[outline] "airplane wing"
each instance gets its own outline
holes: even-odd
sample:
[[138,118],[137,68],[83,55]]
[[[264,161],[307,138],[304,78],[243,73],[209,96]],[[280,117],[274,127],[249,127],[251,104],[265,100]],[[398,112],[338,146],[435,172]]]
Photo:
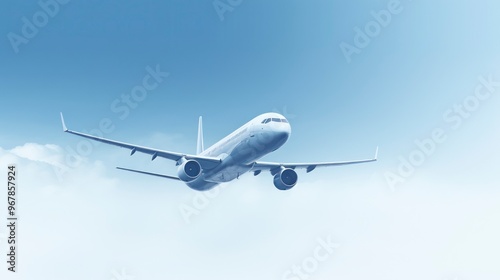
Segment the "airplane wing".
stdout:
[[162,150],[146,147],[136,145],[118,141],[108,139],[70,130],[66,126],[62,113],[60,112],[63,129],[63,131],[72,134],[82,137],[108,144],[113,145],[131,150],[131,154],[132,156],[135,152],[139,152],[151,155],[153,160],[159,157],[165,158],[170,160],[177,161],[183,158],[197,160],[204,169],[211,169],[221,163],[221,159],[217,158],[193,155],[181,153]]
[[251,170],[254,172],[254,175],[258,175],[261,171],[265,170],[269,170],[272,172],[282,167],[284,168],[299,169],[306,169],[307,173],[311,172],[318,167],[337,166],[355,164],[371,162],[377,161],[378,153],[378,147],[377,147],[374,158],[370,159],[357,160],[349,161],[327,162],[305,163],[286,163],[264,162],[255,162]]

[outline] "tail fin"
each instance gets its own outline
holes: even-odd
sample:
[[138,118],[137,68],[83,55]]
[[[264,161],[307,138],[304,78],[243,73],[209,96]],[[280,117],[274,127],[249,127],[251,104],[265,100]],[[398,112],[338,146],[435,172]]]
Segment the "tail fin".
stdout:
[[197,154],[199,154],[203,152],[204,150],[203,133],[202,118],[200,115],[199,120],[198,131],[197,148]]

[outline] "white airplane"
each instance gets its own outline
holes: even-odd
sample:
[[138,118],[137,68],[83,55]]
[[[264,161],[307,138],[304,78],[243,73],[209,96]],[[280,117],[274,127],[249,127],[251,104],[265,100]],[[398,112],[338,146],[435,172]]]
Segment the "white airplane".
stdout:
[[178,167],[177,176],[172,176],[125,168],[117,167],[118,169],[176,180],[180,180],[193,189],[199,191],[205,191],[213,188],[219,184],[239,178],[243,173],[252,172],[256,176],[263,171],[269,171],[274,178],[274,186],[280,190],[288,190],[296,185],[298,178],[295,169],[306,169],[307,173],[311,172],[317,167],[336,166],[372,162],[377,160],[378,146],[376,150],[374,158],[361,160],[333,162],[291,163],[261,162],[256,160],[281,147],[288,139],[291,133],[291,126],[285,117],[276,113],[266,113],[258,116],[236,130],[221,140],[205,150],[203,140],[202,117],[199,118],[197,146],[197,151],[195,155],[162,150],[140,146],[108,139],[70,130],[65,125],[63,114],[61,112],[62,131],[97,141],[117,146],[131,150],[130,155],[139,152],[151,155],[153,160],[160,157],[175,161]]

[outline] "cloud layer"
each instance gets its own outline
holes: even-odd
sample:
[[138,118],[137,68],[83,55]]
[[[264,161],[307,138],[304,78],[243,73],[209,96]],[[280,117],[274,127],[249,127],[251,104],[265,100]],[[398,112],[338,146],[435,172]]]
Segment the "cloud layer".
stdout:
[[[176,278],[187,279],[391,279],[498,279],[500,272],[498,266],[500,205],[498,191],[462,187],[453,192],[453,186],[439,185],[425,179],[425,170],[397,192],[391,192],[381,175],[363,169],[355,179],[339,176],[335,178],[299,174],[301,182],[292,191],[282,192],[274,189],[270,176],[263,174],[258,177],[247,175],[211,194],[194,192],[182,184],[145,176],[117,173],[109,165],[98,161],[86,160],[79,167],[66,172],[60,181],[53,168],[63,164],[64,152],[59,146],[29,143],[9,150],[0,150],[2,169],[9,163],[16,163],[19,170],[20,246],[19,273],[14,277],[1,270],[0,274],[7,279],[117,279],[132,276],[136,279]],[[304,270],[304,265],[313,258],[319,240],[329,238],[339,245],[325,261],[319,262],[313,270]],[[198,212],[187,224],[179,209],[183,205],[197,207]],[[1,192],[0,200],[4,202],[6,193]],[[2,240],[2,253],[6,243]]]

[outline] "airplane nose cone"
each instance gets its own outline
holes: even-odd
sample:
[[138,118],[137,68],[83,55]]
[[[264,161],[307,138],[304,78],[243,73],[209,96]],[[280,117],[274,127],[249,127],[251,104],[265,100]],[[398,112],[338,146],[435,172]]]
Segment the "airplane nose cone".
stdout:
[[290,136],[291,132],[290,126],[288,125],[281,125],[277,127],[273,127],[272,130],[261,131],[258,135],[259,142],[264,144],[264,143],[269,147],[280,146],[287,141]]
[[282,141],[286,141],[290,137],[291,131],[290,125],[286,124],[287,125],[283,125],[276,130],[276,138]]
[[288,130],[281,130],[283,131],[278,131],[277,134],[277,138],[281,140],[286,140],[288,139],[290,135],[290,131]]

